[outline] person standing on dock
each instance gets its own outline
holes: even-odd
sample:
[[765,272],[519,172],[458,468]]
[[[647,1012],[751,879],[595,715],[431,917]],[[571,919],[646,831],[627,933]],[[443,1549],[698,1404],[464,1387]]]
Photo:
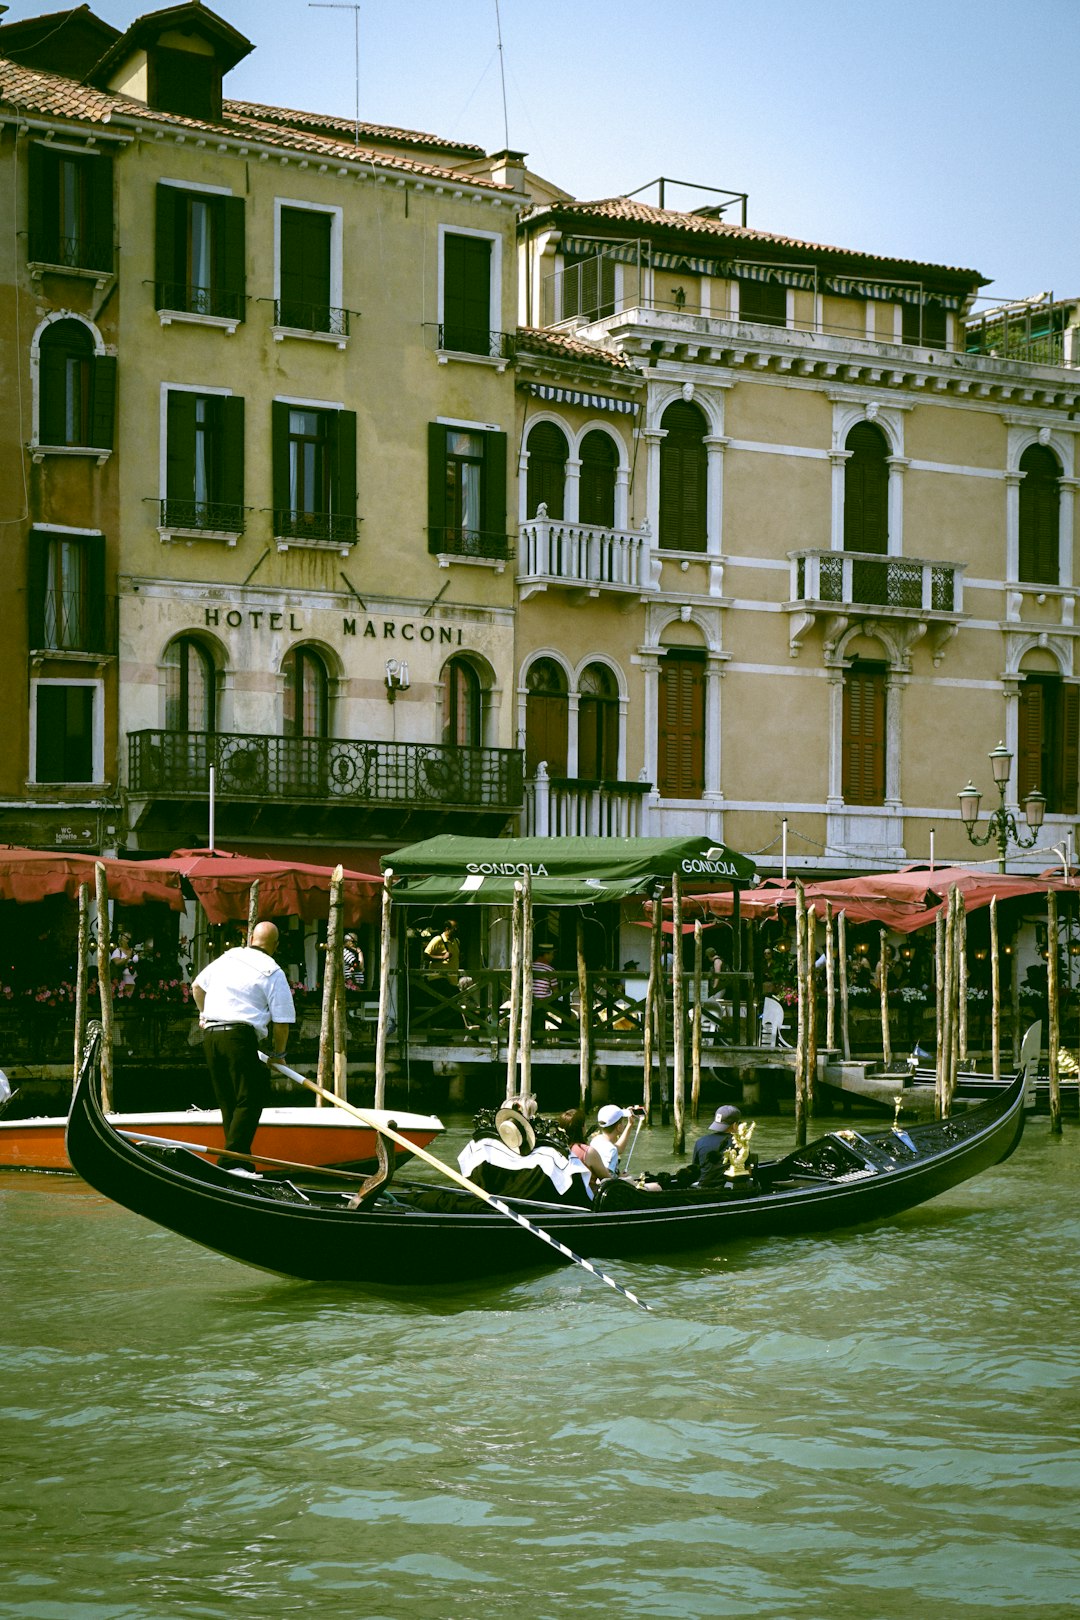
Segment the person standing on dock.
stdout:
[[284,1058],[290,1026],[295,1022],[295,1007],[285,974],[273,959],[278,945],[278,928],[266,920],[253,928],[250,945],[236,946],[206,966],[193,982],[192,990],[204,1034],[204,1051],[225,1134],[225,1154],[219,1162],[227,1168],[246,1167],[231,1155],[248,1156],[269,1092],[269,1073],[258,1052],[270,1036],[273,1056]]

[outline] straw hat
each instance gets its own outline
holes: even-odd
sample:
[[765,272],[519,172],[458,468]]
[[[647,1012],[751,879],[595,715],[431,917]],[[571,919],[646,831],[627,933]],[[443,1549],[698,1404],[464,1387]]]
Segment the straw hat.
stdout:
[[505,1107],[497,1111],[495,1118],[495,1126],[501,1140],[507,1147],[523,1156],[527,1155],[534,1150],[536,1143],[535,1131],[531,1123],[517,1108]]

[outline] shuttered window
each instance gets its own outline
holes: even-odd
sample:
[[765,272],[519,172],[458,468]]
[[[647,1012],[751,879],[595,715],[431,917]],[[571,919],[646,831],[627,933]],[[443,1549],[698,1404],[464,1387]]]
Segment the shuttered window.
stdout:
[[111,272],[114,264],[113,231],[113,160],[109,154],[81,154],[58,150],[35,141],[29,148],[28,172],[28,253],[30,261],[66,268]]
[[39,349],[38,442],[45,446],[111,449],[114,437],[116,357],[95,354],[93,336],[81,321],[63,320],[51,323],[41,334]]
[[787,288],[777,281],[760,281],[744,279],[739,281],[739,319],[762,324],[787,326]]
[[702,412],[690,402],[678,401],[667,407],[660,424],[666,435],[660,445],[660,546],[665,549],[688,551],[705,551],[707,543],[707,451],[704,442],[707,424]]
[[246,257],[244,199],[158,184],[156,196],[156,308],[199,314],[236,321],[244,321],[246,304]]
[[592,663],[581,673],[579,686],[578,749],[578,777],[583,780],[614,781],[618,776],[619,704],[617,683],[611,670],[604,665]]
[[602,255],[592,255],[584,259],[566,258],[562,280],[562,319],[568,319],[577,315],[589,321],[603,318],[614,313],[616,268],[613,258]]
[[527,512],[529,517],[536,517],[540,504],[546,505],[548,518],[562,520],[564,516],[564,498],[568,447],[566,436],[555,423],[542,422],[533,427],[529,434],[527,444],[528,459],[527,470]]
[[844,550],[885,555],[888,549],[888,445],[883,432],[872,423],[863,422],[856,425],[848,435],[845,447],[849,453],[844,472]]
[[33,530],[29,537],[27,558],[28,644],[31,650],[106,652],[111,650],[105,588],[105,540],[103,535],[71,535],[55,531]]
[[501,560],[509,556],[510,542],[506,530],[506,435],[500,432],[459,428],[434,421],[428,425],[428,550],[433,554],[461,555]]
[[356,413],[342,410],[298,407],[281,400],[272,402],[273,514],[275,536],[332,544],[350,544],[356,540],[357,517]]
[[663,798],[699,799],[705,790],[705,703],[706,673],[704,656],[691,649],[674,649],[666,653],[660,665],[657,758],[658,791]]
[[1057,584],[1059,580],[1059,541],[1060,467],[1052,451],[1040,445],[1031,445],[1021,456],[1019,466],[1023,476],[1019,491],[1019,578],[1031,583]]
[[603,431],[594,430],[585,435],[581,445],[581,461],[579,495],[579,512],[581,522],[586,525],[610,528],[615,527],[615,498],[618,451],[611,437]]
[[308,331],[327,332],[331,330],[331,271],[334,216],[327,212],[283,207],[280,212],[280,297],[277,318],[280,325]]
[[1037,788],[1046,796],[1048,812],[1060,814],[1077,814],[1079,776],[1080,772],[1080,687],[1065,683],[1057,676],[1032,675],[1025,678],[1019,689],[1018,722],[1017,795],[1021,805],[1027,795]]
[[487,355],[492,352],[491,283],[492,243],[490,239],[447,233],[443,239],[443,313],[441,347],[460,352]]
[[184,390],[169,390],[167,400],[166,499],[162,522],[171,526],[242,533],[244,525],[244,400],[237,396],[202,395]]
[[95,781],[94,724],[97,686],[40,683],[36,688],[36,755],[34,763],[34,780],[44,783],[88,783]]
[[929,298],[922,304],[902,304],[902,341],[906,344],[944,349],[946,344],[947,326],[945,309],[937,299]]
[[842,758],[842,793],[845,803],[853,805],[883,805],[885,796],[886,725],[886,672],[884,667],[868,664],[855,664],[844,675]]
[[545,763],[550,777],[565,777],[567,772],[569,699],[565,675],[556,660],[546,658],[536,660],[529,668],[526,678],[526,773],[534,778],[538,764]]

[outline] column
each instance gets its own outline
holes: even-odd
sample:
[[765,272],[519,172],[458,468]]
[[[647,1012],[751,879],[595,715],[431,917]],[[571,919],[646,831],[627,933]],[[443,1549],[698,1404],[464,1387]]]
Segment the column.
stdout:
[[910,459],[900,456],[891,456],[886,458],[889,471],[888,494],[888,555],[899,556],[903,554],[903,476],[910,464]]
[[845,486],[844,479],[846,462],[852,453],[845,450],[830,450],[829,457],[832,467],[832,493],[830,546],[833,551],[842,551],[844,547],[844,508]]

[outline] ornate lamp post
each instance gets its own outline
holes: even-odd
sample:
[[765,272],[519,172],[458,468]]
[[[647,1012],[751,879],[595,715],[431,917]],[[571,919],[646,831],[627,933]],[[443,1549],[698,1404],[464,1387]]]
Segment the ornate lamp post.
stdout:
[[1024,836],[1012,811],[1006,807],[1005,796],[1011,770],[1012,754],[1001,741],[989,754],[994,780],[999,792],[999,805],[989,816],[988,829],[984,835],[975,831],[982,794],[970,781],[958,795],[961,817],[970,842],[977,846],[985,846],[995,839],[998,847],[999,872],[1006,872],[1006,854],[1010,842],[1022,849],[1032,848],[1036,843],[1045,817],[1046,798],[1037,788],[1028,793],[1024,801],[1024,813],[1030,833]]

